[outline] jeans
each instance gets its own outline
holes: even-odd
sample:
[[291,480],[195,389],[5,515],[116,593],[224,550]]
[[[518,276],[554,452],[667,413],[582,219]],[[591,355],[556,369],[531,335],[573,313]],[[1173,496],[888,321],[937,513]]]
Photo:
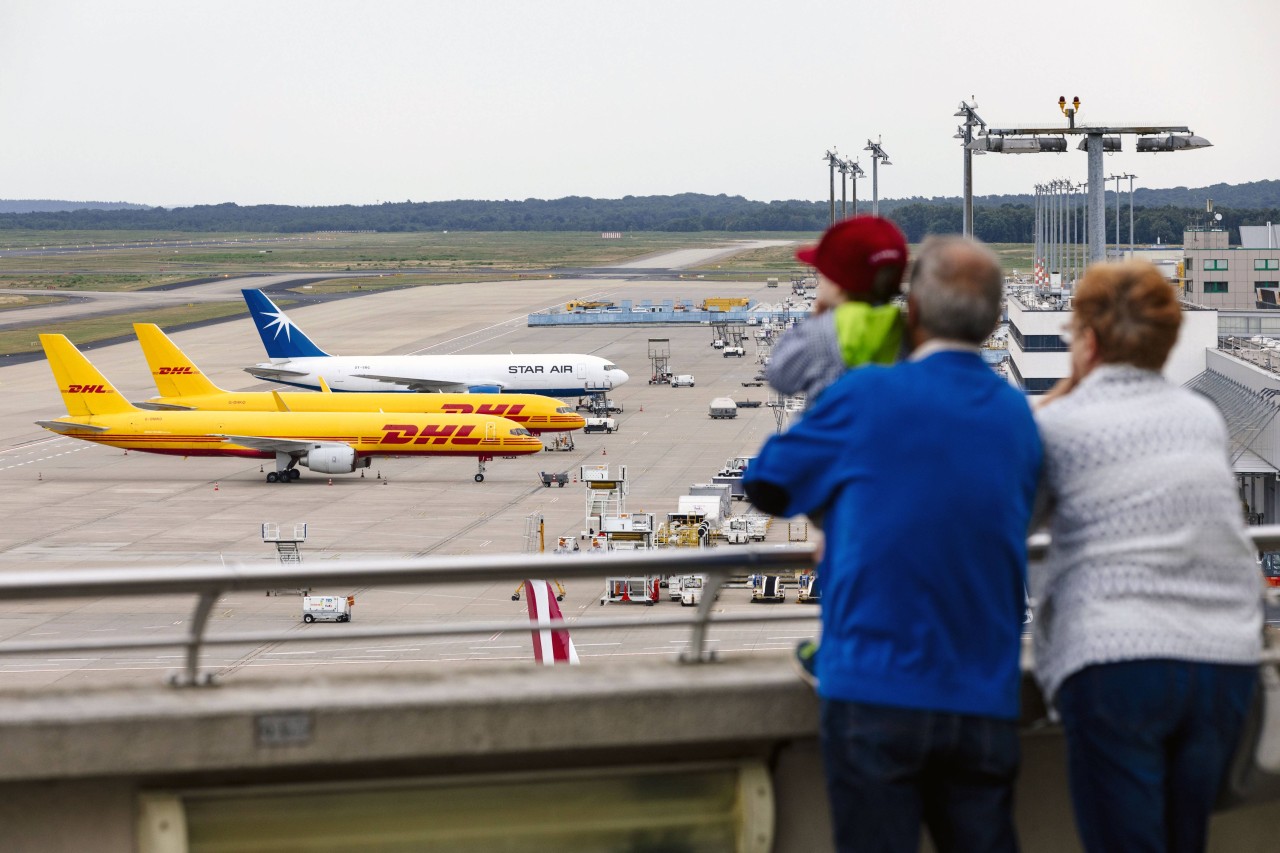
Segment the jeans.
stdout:
[[822,703],[821,725],[825,772],[837,850],[917,853],[922,822],[927,828],[938,852],[1018,851],[1012,816],[1014,783],[1021,756],[1016,721],[911,709],[895,708],[825,699]]
[[1066,733],[1070,790],[1082,844],[1089,853],[1107,851],[1180,853],[1205,850],[1209,818],[1230,763],[1257,681],[1257,667],[1156,659],[1093,665],[1070,676],[1060,687],[1055,701]]

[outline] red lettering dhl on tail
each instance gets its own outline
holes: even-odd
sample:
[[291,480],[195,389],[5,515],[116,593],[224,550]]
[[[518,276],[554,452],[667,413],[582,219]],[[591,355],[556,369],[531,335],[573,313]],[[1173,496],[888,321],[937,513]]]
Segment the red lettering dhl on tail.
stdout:
[[157,371],[159,375],[193,375],[193,371],[191,367],[187,366],[173,367],[165,367],[161,366]]
[[446,403],[442,405],[442,411],[452,414],[472,414],[475,408],[469,404],[463,403]]
[[106,386],[99,384],[70,384],[65,393],[76,394],[105,393],[112,393]]

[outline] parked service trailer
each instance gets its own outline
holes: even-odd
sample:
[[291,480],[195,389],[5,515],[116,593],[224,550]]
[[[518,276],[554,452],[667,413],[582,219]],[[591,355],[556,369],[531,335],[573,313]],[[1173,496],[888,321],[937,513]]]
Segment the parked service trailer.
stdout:
[[302,596],[302,604],[303,622],[312,623],[319,621],[344,622],[350,621],[354,604],[354,596],[309,596]]
[[712,419],[728,419],[737,417],[737,404],[731,398],[725,397],[720,397],[712,400],[709,409],[709,414]]

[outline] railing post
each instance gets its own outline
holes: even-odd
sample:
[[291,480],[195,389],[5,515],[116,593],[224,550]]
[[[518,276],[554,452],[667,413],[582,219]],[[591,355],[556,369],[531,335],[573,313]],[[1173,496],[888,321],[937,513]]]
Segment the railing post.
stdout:
[[186,652],[185,672],[175,674],[169,679],[172,686],[211,686],[214,680],[212,673],[201,673],[199,669],[200,647],[208,620],[214,606],[222,594],[222,590],[212,590],[200,594],[193,614],[187,641],[184,645]]
[[682,663],[707,663],[714,662],[716,658],[715,651],[705,649],[706,639],[710,621],[710,614],[720,590],[728,579],[728,572],[723,569],[713,569],[708,572],[707,579],[697,610],[689,647],[679,656]]

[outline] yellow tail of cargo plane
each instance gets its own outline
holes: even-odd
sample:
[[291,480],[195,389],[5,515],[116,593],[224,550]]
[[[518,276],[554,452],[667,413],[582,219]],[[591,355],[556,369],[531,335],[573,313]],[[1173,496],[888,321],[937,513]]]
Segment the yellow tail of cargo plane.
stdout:
[[479,458],[476,482],[484,480],[485,463],[498,456],[511,457],[541,452],[543,444],[521,425],[504,418],[482,414],[348,412],[244,411],[163,411],[139,409],[128,402],[64,335],[41,334],[40,338],[69,415],[37,424],[53,432],[99,444],[152,453],[186,456],[221,456],[274,459],[277,468],[266,475],[267,482],[289,482],[299,477],[298,465],[326,474],[348,473],[369,466],[372,457],[417,456],[459,456]]
[[141,404],[142,408],[167,410],[277,411],[282,403],[285,410],[296,412],[359,412],[467,414],[492,415],[506,418],[520,424],[532,433],[573,431],[585,427],[585,419],[572,408],[553,398],[532,394],[498,394],[364,392],[360,393],[288,392],[229,392],[211,382],[186,354],[154,324],[134,324],[134,329],[160,394]]

